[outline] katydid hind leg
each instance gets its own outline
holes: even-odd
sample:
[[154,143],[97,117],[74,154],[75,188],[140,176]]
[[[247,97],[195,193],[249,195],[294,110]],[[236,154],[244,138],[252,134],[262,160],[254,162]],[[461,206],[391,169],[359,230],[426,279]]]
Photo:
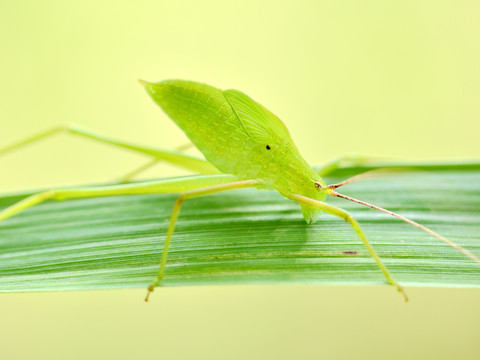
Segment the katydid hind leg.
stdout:
[[84,137],[103,143],[126,149],[135,152],[144,154],[152,157],[195,172],[201,174],[218,174],[219,172],[214,166],[205,160],[185,154],[180,150],[173,151],[155,148],[131,143],[113,138],[76,124],[67,124],[44,131],[10,145],[0,148],[0,155],[6,154],[10,152],[28,145],[50,137],[59,133],[65,133],[77,135]]

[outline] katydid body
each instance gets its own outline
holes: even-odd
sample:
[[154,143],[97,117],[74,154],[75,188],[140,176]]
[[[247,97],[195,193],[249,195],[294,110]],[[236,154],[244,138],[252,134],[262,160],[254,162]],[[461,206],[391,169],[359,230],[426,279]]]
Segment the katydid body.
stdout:
[[[172,80],[156,84],[144,82],[145,87],[154,100],[185,133],[200,151],[205,155],[206,159],[223,173],[236,175],[240,179],[257,179],[265,189],[274,189],[287,198],[292,194],[299,194],[323,201],[326,196],[325,192],[316,191],[314,183],[318,181],[323,182],[321,178],[301,156],[283,123],[273,114],[244,94],[235,90],[222,91],[211,86],[188,81]],[[320,212],[315,209],[302,205],[302,212],[306,221],[312,223]]]
[[54,189],[33,195],[0,212],[0,222],[47,199],[60,200],[101,196],[158,193],[180,193],[173,209],[160,263],[157,279],[149,285],[147,297],[164,277],[169,247],[182,204],[185,200],[220,192],[250,187],[254,187],[260,190],[275,190],[285,197],[300,204],[303,216],[308,224],[313,223],[322,210],[349,222],[383,273],[388,283],[393,285],[407,298],[403,288],[396,282],[371,245],[356,220],[344,210],[323,202],[327,194],[344,198],[390,214],[423,230],[462,251],[473,260],[480,264],[480,259],[463,248],[420,224],[384,209],[337,193],[333,190],[357,179],[327,186],[320,176],[335,168],[338,161],[330,163],[318,173],[312,169],[299,153],[285,126],[276,116],[246,95],[236,90],[223,91],[207,85],[189,81],[170,80],[157,83],[141,82],[152,98],[186,134],[193,143],[204,155],[207,161],[189,156],[177,151],[169,151],[136,145],[113,139],[75,125],[56,128],[37,135],[0,150],[1,154],[61,131],[65,131],[152,156],[154,160],[128,175],[126,179],[159,161],[169,162],[201,174],[196,176],[129,184],[95,187]]

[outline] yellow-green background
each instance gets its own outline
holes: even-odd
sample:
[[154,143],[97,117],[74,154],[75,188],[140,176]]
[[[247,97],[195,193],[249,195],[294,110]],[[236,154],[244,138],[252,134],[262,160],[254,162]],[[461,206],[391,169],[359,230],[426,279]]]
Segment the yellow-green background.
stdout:
[[[0,146],[56,124],[73,121],[125,139],[168,148],[184,143],[186,137],[155,107],[135,80],[190,79],[243,90],[282,117],[302,152],[311,163],[319,163],[340,154],[356,153],[416,159],[479,159],[480,101],[480,3],[476,1],[172,1],[1,1],[0,8]],[[412,302],[406,306],[391,287],[266,286],[219,287],[169,288],[157,291],[149,304],[143,303],[144,289],[136,290],[0,295],[0,357],[7,359],[105,358],[220,359],[311,359],[352,358],[379,359],[479,359],[480,290],[476,289],[408,289]],[[55,185],[100,182],[113,179],[144,161],[143,157],[76,138],[61,136],[0,159],[0,190],[6,192]],[[181,173],[171,167],[161,166],[149,172],[147,176],[163,176]]]

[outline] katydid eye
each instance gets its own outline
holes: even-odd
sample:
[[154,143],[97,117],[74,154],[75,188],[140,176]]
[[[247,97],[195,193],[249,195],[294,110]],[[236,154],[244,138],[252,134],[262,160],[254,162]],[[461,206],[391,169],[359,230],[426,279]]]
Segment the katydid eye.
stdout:
[[272,148],[268,145],[266,145],[266,149],[269,150]]

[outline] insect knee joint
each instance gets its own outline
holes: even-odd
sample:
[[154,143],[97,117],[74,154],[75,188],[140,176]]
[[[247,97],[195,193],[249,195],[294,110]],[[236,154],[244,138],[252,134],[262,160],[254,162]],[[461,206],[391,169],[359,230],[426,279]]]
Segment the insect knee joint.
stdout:
[[179,205],[181,205],[186,198],[187,198],[186,195],[187,194],[180,194],[177,199],[176,202]]

